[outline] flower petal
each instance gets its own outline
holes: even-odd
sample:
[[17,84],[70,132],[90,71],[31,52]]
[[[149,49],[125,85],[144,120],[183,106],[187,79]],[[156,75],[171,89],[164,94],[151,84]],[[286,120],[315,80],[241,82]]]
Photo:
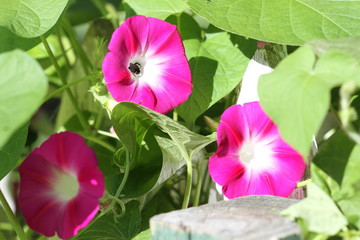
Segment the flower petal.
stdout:
[[135,81],[131,78],[131,75],[128,69],[128,67],[130,60],[122,55],[117,53],[112,52],[108,52],[110,53],[107,53],[104,59],[102,67],[104,75],[104,78],[107,83],[121,83],[127,85],[131,84],[131,83]]
[[155,55],[159,55],[171,56],[171,54],[177,54],[184,52],[182,42],[179,34],[176,28],[176,26],[164,21],[154,18],[150,17],[148,18],[149,26],[149,33],[148,40],[149,44],[147,56],[152,57]]
[[[157,103],[153,110],[161,113],[165,113],[171,110],[174,106],[178,106],[184,102],[185,102],[188,97],[191,93],[192,86],[191,82],[182,79],[170,74],[166,72],[161,76],[157,87],[152,87],[152,90],[157,99]],[[163,100],[166,99],[166,101]]]
[[126,19],[124,23],[120,25],[119,29],[116,29],[111,38],[108,48],[111,52],[122,54],[126,57],[131,57],[144,51],[146,51],[147,46],[148,30],[148,19],[144,16],[138,15]]
[[[223,193],[227,198],[231,198],[248,195],[263,195],[267,194],[286,197],[290,195],[297,183],[301,178],[305,168],[305,163],[301,155],[285,142],[282,139],[278,131],[277,127],[263,111],[258,102],[252,102],[242,105],[236,105],[229,108],[223,113],[217,132],[218,140],[218,149],[215,154],[209,160],[209,172],[214,181],[223,186]],[[243,157],[248,158],[245,163],[241,162]],[[241,154],[243,146],[245,150],[244,156]]]
[[[19,168],[20,178],[19,206],[24,217],[30,228],[46,236],[52,236],[57,232],[60,237],[67,238],[72,237],[81,228],[87,225],[96,213],[99,207],[98,199],[103,195],[105,189],[103,176],[98,167],[95,154],[85,143],[83,138],[75,133],[67,132],[58,133],[53,135],[38,148],[33,151],[24,161]],[[60,192],[66,195],[67,188],[65,184],[70,182],[63,180],[68,180],[67,175],[77,177],[73,180],[79,184],[79,189],[75,189],[73,193],[69,192],[70,197],[67,199],[63,194],[59,195],[58,186],[65,186]],[[59,178],[59,176],[65,176],[65,178]]]
[[60,238],[66,239],[71,237],[77,234],[80,229],[88,225],[93,218],[94,218],[96,214],[99,209],[99,204],[98,200],[88,196],[84,194],[79,194],[76,198],[70,201],[67,205],[64,211],[63,216],[61,220],[58,225],[57,232]]
[[258,141],[262,140],[270,142],[276,138],[279,134],[278,135],[278,130],[276,126],[266,114],[262,109],[259,102],[251,102],[249,103],[245,103],[243,106],[244,112],[244,116],[246,116],[246,118],[249,129],[251,129],[251,138],[255,140],[253,141]]
[[80,185],[81,193],[87,194],[87,195],[92,197],[95,199],[100,198],[103,196],[105,187],[104,182],[103,176],[100,170],[96,168],[86,168],[88,169],[84,169],[79,173],[78,178],[78,180]]
[[[142,105],[161,113],[165,113],[185,102],[191,93],[192,85],[191,73],[190,69],[180,35],[177,30],[176,26],[159,19],[137,15],[129,18],[114,32],[109,47],[110,52],[106,56],[103,63],[103,71],[105,80],[109,91],[116,101],[131,101]],[[139,67],[139,73],[128,69],[130,63],[135,64]]]
[[240,177],[228,183],[223,187],[224,195],[228,198],[232,198],[249,195],[275,195],[276,193],[274,190],[274,186],[271,175],[264,171],[256,171],[252,169],[248,168],[242,177]]
[[[225,125],[228,132],[232,132],[233,137],[239,140],[233,143],[235,144],[240,144],[239,142],[247,141],[250,137],[250,130],[247,118],[246,113],[243,107],[239,105],[235,105],[230,107],[223,113],[221,117],[221,121],[219,127],[220,129],[220,125]],[[228,144],[232,145],[232,142]],[[221,134],[221,130],[219,134],[217,135]]]
[[149,44],[148,40],[149,30],[149,24],[148,20],[149,19],[144,16],[140,15],[137,15],[126,19],[125,24],[127,24],[129,29],[132,33],[132,35],[136,41],[137,47],[139,49],[140,53],[144,54],[147,50]]
[[240,162],[238,160],[236,157],[228,156],[223,157],[219,157],[215,155],[209,159],[209,173],[213,180],[217,183],[223,186],[235,179],[240,177],[244,174],[245,170],[246,170],[244,165]]
[[144,84],[141,87],[140,85],[135,93],[134,91],[134,94],[130,101],[137,103],[151,109],[155,109],[156,104],[157,106],[158,101],[153,91],[148,85]]
[[35,231],[40,233],[48,237],[54,236],[57,229],[57,220],[62,218],[64,209],[63,206],[54,201],[47,201],[43,198],[34,198],[29,201],[28,200],[28,204],[32,204],[32,208],[37,210],[32,212],[35,214],[28,216],[22,211],[23,215],[31,219],[31,220],[27,221],[28,226]]

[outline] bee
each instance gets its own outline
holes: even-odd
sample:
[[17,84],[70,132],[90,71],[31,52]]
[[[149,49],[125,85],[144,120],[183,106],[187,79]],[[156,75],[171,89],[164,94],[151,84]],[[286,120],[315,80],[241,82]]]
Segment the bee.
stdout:
[[130,66],[128,68],[132,73],[137,75],[140,74],[141,65],[138,63],[130,63]]

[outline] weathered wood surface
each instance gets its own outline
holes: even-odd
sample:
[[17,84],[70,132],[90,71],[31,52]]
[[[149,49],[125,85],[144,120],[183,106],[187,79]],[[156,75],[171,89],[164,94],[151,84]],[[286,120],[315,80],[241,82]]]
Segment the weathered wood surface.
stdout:
[[280,211],[297,202],[298,200],[269,196],[249,196],[230,200],[172,212],[158,215],[150,219],[151,234],[153,240],[231,240],[246,239],[250,240],[255,239],[263,240],[292,239],[299,239],[300,230],[297,224],[280,215]]

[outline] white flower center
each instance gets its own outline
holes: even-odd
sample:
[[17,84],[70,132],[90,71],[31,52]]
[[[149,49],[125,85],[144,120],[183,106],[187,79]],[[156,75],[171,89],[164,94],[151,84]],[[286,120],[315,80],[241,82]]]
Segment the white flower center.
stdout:
[[68,201],[70,200],[78,194],[79,188],[80,187],[76,176],[72,174],[61,171],[56,173],[55,181],[53,186],[54,190],[55,197],[60,200],[63,201]]
[[259,141],[250,140],[243,143],[242,147],[239,150],[239,160],[249,167],[254,170],[268,169],[272,168],[274,164],[273,161],[273,149],[268,145],[263,142]]
[[132,76],[138,80],[143,75],[146,62],[144,56],[138,56],[134,58],[133,58],[129,64],[128,69],[132,75]]
[[167,60],[159,56],[155,57],[155,56],[140,55],[133,58],[132,58],[129,64],[128,69],[131,74],[138,82],[141,85],[145,83],[150,86],[158,88],[159,86],[159,80],[162,79],[163,69],[163,65],[164,65],[166,61]]
[[245,142],[242,146],[240,150],[240,157],[241,161],[245,162],[246,164],[250,164],[251,160],[255,158],[255,144],[250,142]]

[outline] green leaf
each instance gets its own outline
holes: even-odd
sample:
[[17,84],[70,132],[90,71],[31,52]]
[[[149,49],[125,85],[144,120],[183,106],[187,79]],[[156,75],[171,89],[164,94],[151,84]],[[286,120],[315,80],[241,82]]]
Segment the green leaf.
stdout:
[[28,131],[28,124],[26,124],[19,129],[15,132],[15,133],[5,145],[1,148],[0,149],[0,180],[15,167],[17,163],[25,145],[27,137]]
[[[111,176],[117,173],[120,170],[114,165],[113,161],[113,157],[114,153],[108,149],[101,146],[97,144],[92,143],[91,148],[95,151],[99,166],[100,169],[106,178],[106,176]],[[116,145],[115,141],[111,141],[113,142],[108,143],[113,145],[114,146]],[[103,142],[109,139],[103,138]],[[92,142],[89,142],[89,146],[90,144]]]
[[355,145],[354,149],[351,152],[346,169],[344,173],[344,176],[341,187],[341,192],[344,197],[338,201],[338,205],[346,217],[347,217],[348,221],[357,227],[357,229],[360,229],[360,178],[358,170],[360,163],[360,145]]
[[139,206],[139,202],[135,201],[131,201],[125,205],[126,207],[126,211],[125,216],[121,217],[122,218],[117,217],[112,213],[103,216],[94,220],[91,225],[78,234],[77,236],[72,239],[77,240],[129,240],[133,238],[139,232],[141,224],[141,218]]
[[102,15],[100,11],[96,6],[96,5],[93,3],[97,1],[88,1],[85,5],[83,1],[71,1],[70,5],[66,12],[66,17],[68,18],[72,25],[77,25],[92,21],[93,20],[97,18],[100,18]]
[[47,89],[47,79],[42,69],[36,61],[20,50],[15,50],[13,51],[0,54],[0,106],[0,147],[2,147],[20,126],[27,122],[40,105],[42,100],[46,93]]
[[151,237],[151,233],[149,228],[148,230],[146,230],[137,235],[136,237],[131,240],[149,240],[153,239]]
[[310,149],[313,135],[316,134],[328,110],[330,99],[330,89],[347,81],[359,80],[360,71],[360,67],[356,60],[347,54],[338,52],[331,51],[324,54],[316,61],[315,55],[312,51],[309,46],[304,46],[296,51],[281,62],[278,66],[272,73],[262,76],[259,81],[258,90],[261,104],[265,111],[278,126],[282,137],[305,157]]
[[186,13],[182,13],[181,15],[175,14],[177,15],[172,15],[167,18],[166,17],[166,21],[174,25],[176,25],[179,32],[183,41],[191,39],[197,39],[201,40],[202,38],[201,34],[202,34],[201,29],[197,22],[196,22],[192,16]]
[[164,115],[142,106],[131,102],[120,102],[114,109],[112,115],[113,122],[115,130],[118,134],[119,138],[122,139],[121,129],[117,126],[120,121],[125,118],[134,117],[134,115],[143,121],[148,121],[155,125],[162,131],[167,134],[180,150],[184,158],[185,157],[189,157],[191,158],[193,154],[204,147],[215,140],[192,132],[182,125],[168,117]]
[[29,1],[13,0],[0,0],[0,5],[2,6],[0,10],[0,26],[3,26],[7,28],[15,34],[21,37],[30,38],[37,37],[47,32],[51,28],[55,25],[66,6],[69,0],[50,0],[46,1],[36,0]]
[[360,228],[360,176],[358,172],[358,167],[360,164],[360,146],[355,144],[343,131],[339,131],[328,140],[320,149],[319,153],[315,157],[311,169],[311,173],[313,181],[316,184],[331,196],[338,205],[344,214],[348,219],[349,222]]
[[[159,134],[159,131],[153,128],[144,130],[144,135],[137,139],[142,140],[137,147],[135,152],[131,152],[133,157],[131,162],[132,168],[129,175],[127,182],[122,192],[125,198],[133,198],[141,196],[145,194],[154,188],[157,184],[160,174],[162,167],[163,161],[161,156],[161,152],[158,144],[153,135]],[[138,128],[138,134],[142,134],[142,130]],[[130,131],[134,131],[131,128]]]
[[198,39],[190,39],[184,41],[186,52],[192,72],[193,84],[192,93],[186,102],[178,108],[180,116],[189,124],[193,124],[198,116],[199,116],[218,101],[229,93],[239,84],[246,69],[247,65],[254,53],[256,48],[256,42],[252,40],[247,40],[238,36],[233,36],[224,32],[209,34],[203,43]]
[[[171,196],[171,191],[172,191],[171,187],[168,187],[165,185],[154,196],[146,204],[143,208],[141,213],[142,217],[142,225],[141,229],[144,230],[149,228],[150,220],[150,218],[158,214],[164,213],[176,210],[177,209],[173,202],[174,202],[173,196]],[[149,193],[146,200],[148,200],[148,198],[151,193]]]
[[306,44],[309,45],[316,54],[316,55],[320,56],[327,52],[331,50],[342,52],[343,52],[352,56],[357,60],[360,61],[360,48],[359,50],[360,42],[360,37],[356,36],[358,37],[353,37],[349,38],[334,40],[331,41],[318,39],[307,42]]
[[172,139],[166,138],[168,137],[155,136],[155,138],[160,147],[162,153],[163,159],[163,164],[161,170],[161,172],[157,181],[158,185],[164,182],[168,179],[178,170],[183,166],[186,162],[180,150]]
[[319,151],[315,156],[312,163],[311,167],[311,171],[312,181],[320,187],[330,195],[334,197],[335,201],[341,199],[340,188],[344,179],[347,166],[349,162],[349,157],[355,145],[355,144],[343,131],[339,131],[331,137],[319,150]]
[[[166,180],[185,164],[186,160],[191,160],[193,154],[215,140],[192,132],[183,126],[166,116],[153,111],[140,105],[130,102],[121,102],[113,109],[112,116],[112,121],[114,128],[122,143],[126,146],[132,157],[132,162],[133,168],[130,173],[128,181],[124,189],[124,193],[128,192],[127,197],[131,196],[134,197],[134,184],[143,188],[145,184],[149,184],[147,191]],[[163,157],[155,155],[160,146]],[[144,177],[152,177],[145,181]],[[143,176],[140,180],[138,176]]]
[[307,186],[308,192],[308,197],[296,204],[291,206],[281,213],[288,216],[293,220],[298,219],[305,221],[305,225],[307,230],[328,235],[334,235],[347,225],[347,221],[331,198],[320,188],[316,184],[311,183]]
[[0,42],[0,53],[13,50],[17,48],[27,51],[35,46],[39,43],[40,43],[40,38],[26,38],[20,37],[16,35],[6,28],[7,27],[0,26],[0,37],[1,35]]
[[258,49],[254,57],[254,60],[262,64],[267,65],[272,68],[275,68],[288,54],[287,46],[273,43],[268,43],[262,47]]
[[[103,19],[97,19],[91,23],[86,33],[82,46],[87,54],[91,62],[96,62],[97,57],[103,59],[103,56],[99,56],[98,52],[104,53],[107,46],[103,46],[105,49],[101,49],[97,44],[98,38],[102,38],[106,41],[109,41],[112,33],[114,29],[110,21]],[[94,101],[94,98],[92,94],[89,90],[94,83],[90,81],[84,81],[75,85],[70,88],[74,95],[77,100],[80,110],[87,110],[91,112],[95,112],[99,114],[106,114],[105,111],[97,101]],[[56,128],[59,128],[65,124],[76,112],[66,92],[63,92],[62,100],[56,122]],[[78,59],[71,71],[69,73],[67,80],[68,84],[79,79],[86,76],[85,72],[80,59]],[[99,67],[98,65],[93,67]]]
[[300,45],[309,40],[317,38],[326,39],[337,39],[350,36],[360,35],[360,28],[358,28],[360,21],[360,1],[341,1],[323,0],[319,1],[307,0],[284,0],[280,1],[276,0],[214,0],[188,0],[188,4],[194,12],[205,18],[214,25],[222,29],[244,36],[268,42],[274,42],[289,45]]
[[[132,11],[136,13],[137,14],[130,14],[133,15],[144,15],[148,17],[152,17],[164,20],[165,19],[169,16],[173,14],[176,14],[181,13],[185,10],[189,8],[187,4],[182,0],[126,0],[125,2],[128,6],[126,7],[130,7]],[[128,11],[129,13],[129,8]]]

